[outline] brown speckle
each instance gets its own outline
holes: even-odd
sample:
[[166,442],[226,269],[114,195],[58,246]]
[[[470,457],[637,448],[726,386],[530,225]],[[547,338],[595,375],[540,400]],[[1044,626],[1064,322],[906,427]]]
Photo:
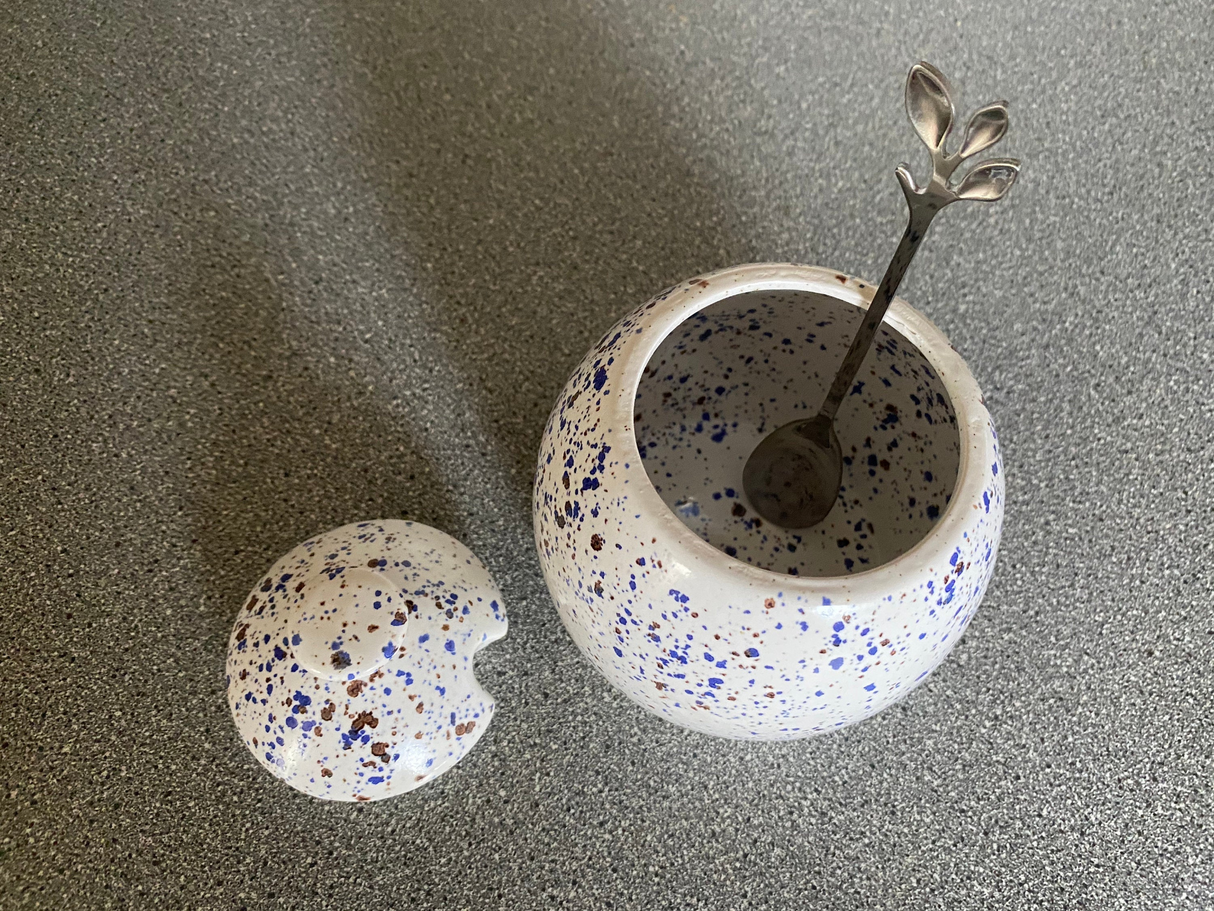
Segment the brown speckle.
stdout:
[[735,517],[742,517],[746,515],[746,507],[740,502],[735,502],[731,511]]
[[321,773],[322,777],[330,778],[333,777],[333,773],[330,769],[326,768],[322,768]]
[[366,684],[360,680],[355,680],[347,685],[346,689],[348,696],[353,697],[359,696]]
[[386,742],[376,742],[371,745],[371,754],[375,756],[383,756],[386,754],[388,746]]
[[775,603],[774,599],[769,597],[765,599],[764,604],[765,609],[769,610],[775,608]]
[[602,537],[598,534],[594,534],[591,538],[591,548],[596,551],[601,551],[603,547],[604,541]]

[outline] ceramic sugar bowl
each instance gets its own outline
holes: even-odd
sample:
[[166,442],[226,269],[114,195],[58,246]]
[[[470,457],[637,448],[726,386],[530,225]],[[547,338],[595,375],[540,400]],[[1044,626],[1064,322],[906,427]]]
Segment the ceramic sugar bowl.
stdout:
[[686,728],[730,738],[792,739],[832,730],[872,715],[906,694],[945,658],[980,604],[994,565],[1003,516],[1004,486],[997,437],[974,378],[940,331],[903,301],[896,299],[835,422],[844,456],[842,490],[827,519],[810,529],[786,530],[758,518],[742,490],[742,471],[749,454],[769,430],[793,419],[814,415],[874,290],[867,282],[807,266],[762,264],[738,267],[697,278],[670,289],[622,319],[585,358],[564,389],[547,425],[539,456],[533,502],[536,542],[547,584],[568,631],[590,662],[624,693],[650,711]]

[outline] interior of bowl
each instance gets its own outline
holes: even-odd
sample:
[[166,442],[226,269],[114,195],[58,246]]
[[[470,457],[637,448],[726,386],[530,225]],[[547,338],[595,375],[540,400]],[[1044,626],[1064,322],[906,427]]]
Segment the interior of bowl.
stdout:
[[928,533],[946,509],[959,476],[960,441],[955,412],[937,373],[919,349],[887,324],[882,326],[851,390],[839,410],[835,426],[844,457],[842,485],[836,505],[821,524],[808,529],[782,529],[757,517],[742,490],[743,467],[750,453],[765,435],[786,422],[815,415],[861,319],[861,310],[845,301],[820,293],[792,290],[748,292],[723,299],[682,322],[659,346],[640,379],[634,407],[636,442],[651,483],[670,509],[701,538],[731,557],[776,572],[802,576],[842,576],[875,568],[907,552]]

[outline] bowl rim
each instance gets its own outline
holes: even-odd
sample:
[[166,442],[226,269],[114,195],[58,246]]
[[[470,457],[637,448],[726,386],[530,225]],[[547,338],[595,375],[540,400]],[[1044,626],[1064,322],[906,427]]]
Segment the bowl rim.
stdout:
[[838,595],[856,599],[858,587],[880,595],[905,589],[907,576],[921,576],[947,560],[972,523],[964,504],[978,503],[987,482],[985,466],[997,461],[992,424],[982,393],[964,361],[939,328],[901,297],[895,297],[883,321],[915,346],[941,378],[953,408],[960,445],[957,477],[949,502],[931,530],[904,553],[883,564],[854,574],[829,576],[797,576],[762,568],[723,553],[686,526],[656,491],[641,458],[635,433],[635,399],[642,375],[664,340],[695,313],[730,297],[758,291],[800,291],[822,294],[866,310],[877,287],[866,280],[821,267],[788,263],[749,263],[705,274],[682,282],[641,306],[641,324],[659,331],[640,333],[637,355],[629,360],[615,407],[627,439],[627,460],[636,466],[626,471],[638,481],[631,494],[637,514],[657,517],[672,556],[680,558],[687,575],[706,564],[729,571],[743,582],[769,589],[782,588],[790,594]]

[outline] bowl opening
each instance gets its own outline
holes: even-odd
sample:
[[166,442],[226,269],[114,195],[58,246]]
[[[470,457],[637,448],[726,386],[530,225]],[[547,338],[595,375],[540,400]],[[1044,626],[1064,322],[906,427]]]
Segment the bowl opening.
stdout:
[[650,482],[672,512],[698,536],[730,557],[777,573],[815,577],[843,576],[874,569],[907,552],[928,534],[945,511],[958,481],[961,443],[955,412],[943,383],[923,352],[885,322],[837,416],[836,429],[844,455],[842,486],[838,502],[823,522],[809,529],[781,529],[755,515],[742,490],[742,470],[752,450],[766,434],[786,422],[816,414],[863,314],[846,300],[804,290],[746,291],[711,304],[674,328],[650,358],[639,381],[633,407],[635,440]]

